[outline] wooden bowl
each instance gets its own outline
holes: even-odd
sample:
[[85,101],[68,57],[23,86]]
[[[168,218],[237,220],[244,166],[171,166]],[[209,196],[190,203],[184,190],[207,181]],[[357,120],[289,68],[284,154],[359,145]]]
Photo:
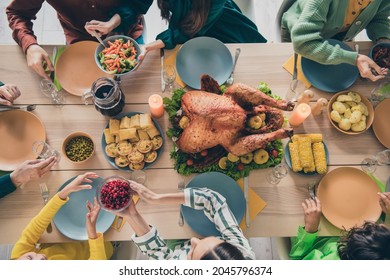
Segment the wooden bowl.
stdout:
[[[63,142],[62,147],[62,152],[65,157],[70,161],[73,163],[77,164],[81,164],[87,161],[93,154],[95,150],[95,145],[90,135],[84,132],[81,132],[77,131],[79,132],[74,132],[68,135]],[[92,149],[84,159],[78,161],[71,159],[68,155],[66,151],[66,149],[69,143],[72,139],[76,138],[79,137],[85,137],[89,139],[91,141],[92,145]]]
[[358,93],[361,98],[361,102],[364,103],[368,110],[368,115],[366,118],[366,127],[364,130],[356,132],[351,130],[351,129],[347,131],[342,129],[338,126],[338,123],[334,122],[331,118],[332,106],[335,101],[337,101],[338,96],[345,94],[347,94],[351,91],[344,91],[338,93],[334,95],[333,96],[328,103],[327,111],[328,115],[328,117],[331,123],[336,129],[345,134],[353,135],[357,135],[363,133],[370,128],[373,122],[374,118],[374,110],[373,106],[369,100],[363,95],[354,91],[351,92]]

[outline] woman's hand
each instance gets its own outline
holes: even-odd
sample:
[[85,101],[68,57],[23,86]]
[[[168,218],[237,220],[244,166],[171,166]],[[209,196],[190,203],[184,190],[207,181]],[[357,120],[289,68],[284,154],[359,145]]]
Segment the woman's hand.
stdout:
[[130,186],[132,190],[136,192],[141,199],[148,203],[153,204],[158,204],[158,200],[159,200],[161,196],[160,195],[155,193],[143,185],[138,183],[132,180]]
[[10,84],[6,84],[2,86],[0,86],[0,104],[10,106],[12,105],[13,101],[21,95],[21,93],[17,86],[15,85]]
[[[357,63],[356,63],[359,70],[360,74],[363,78],[367,78],[371,80],[372,81],[376,81],[381,79],[384,78],[388,71],[389,70],[385,68],[381,68],[371,59],[368,56],[359,54],[357,58]],[[374,70],[378,74],[376,75],[372,74]]]
[[35,45],[30,45],[27,49],[26,54],[27,62],[28,66],[34,70],[37,74],[46,79],[50,79],[43,66],[45,64],[47,65],[48,69],[50,72],[54,71],[54,67],[46,51],[38,45],[34,44]]
[[319,199],[315,196],[315,200],[311,199],[306,199],[302,204],[302,206],[304,210],[305,230],[306,232],[311,233],[318,231],[318,227],[320,222],[321,212],[321,207]]
[[24,162],[13,171],[10,175],[11,180],[13,184],[17,187],[32,180],[37,179],[42,177],[42,175],[49,171],[56,162],[55,157],[51,157],[45,160],[37,159],[39,160],[28,160]]
[[379,197],[379,203],[381,207],[383,212],[390,215],[390,192],[386,192],[382,193],[378,193]]
[[91,185],[87,184],[81,184],[85,182],[87,183],[91,183],[93,178],[97,178],[99,177],[96,173],[90,172],[88,172],[78,176],[71,182],[61,190],[58,194],[61,199],[65,200],[69,195],[71,193],[86,189],[91,189],[92,187]]
[[86,31],[91,35],[94,36],[92,32],[96,31],[97,34],[101,36],[109,33],[121,24],[121,17],[117,14],[115,14],[110,20],[106,22],[94,20],[91,21],[86,23],[85,26]]
[[165,47],[165,45],[162,40],[160,40],[160,39],[145,45],[142,49],[142,51],[140,55],[138,57],[139,61],[142,62],[148,52],[156,49],[160,49]]
[[86,205],[88,212],[86,215],[86,227],[89,239],[95,239],[97,238],[96,223],[101,208],[97,201],[97,200],[96,196],[94,199],[94,203],[93,204],[89,201],[86,202]]

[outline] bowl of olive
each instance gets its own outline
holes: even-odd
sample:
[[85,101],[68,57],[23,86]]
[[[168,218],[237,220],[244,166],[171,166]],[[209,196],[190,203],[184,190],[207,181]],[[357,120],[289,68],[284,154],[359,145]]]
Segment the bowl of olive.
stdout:
[[89,159],[93,154],[95,149],[95,145],[90,135],[84,132],[73,132],[67,136],[63,142],[62,148],[62,152],[68,160],[74,163],[78,164],[83,163]]

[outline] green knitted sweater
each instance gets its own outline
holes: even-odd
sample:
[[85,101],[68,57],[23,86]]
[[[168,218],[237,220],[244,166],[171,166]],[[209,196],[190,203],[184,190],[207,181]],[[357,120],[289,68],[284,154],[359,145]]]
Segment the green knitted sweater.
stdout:
[[[356,65],[357,53],[353,51],[347,51],[342,49],[338,46],[332,46],[325,40],[338,36],[343,25],[349,1],[343,0],[297,0],[291,7],[282,17],[282,28],[287,29],[291,36],[295,51],[303,56],[323,64],[335,64],[346,63]],[[390,39],[390,22],[388,18],[390,15],[390,0],[373,0],[361,13],[355,20],[341,39],[348,41],[352,40],[356,35],[365,28],[368,36],[371,40],[376,41],[381,38],[385,38]]]

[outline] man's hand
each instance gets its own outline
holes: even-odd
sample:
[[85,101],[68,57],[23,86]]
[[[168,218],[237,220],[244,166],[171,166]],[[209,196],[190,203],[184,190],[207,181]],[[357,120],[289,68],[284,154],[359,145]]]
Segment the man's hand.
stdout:
[[92,21],[86,23],[85,26],[86,31],[93,36],[93,31],[96,31],[97,34],[101,36],[109,33],[121,24],[121,17],[117,14],[115,14],[110,20],[106,22],[94,20],[90,20]]
[[10,84],[6,84],[2,86],[0,86],[0,104],[10,106],[12,105],[13,101],[21,95],[21,93],[17,86],[15,85]]
[[[388,69],[384,68],[381,68],[371,59],[368,56],[359,54],[357,58],[357,63],[356,63],[359,70],[360,74],[363,78],[367,78],[371,80],[372,81],[376,81],[381,79],[384,78],[387,73]],[[377,75],[373,75],[373,71],[375,71]]]
[[44,62],[47,66],[50,72],[54,71],[54,67],[46,51],[38,45],[35,45],[35,44],[28,47],[26,52],[27,62],[28,66],[34,70],[37,74],[46,79],[50,79],[43,66]]
[[320,200],[316,197],[315,196],[315,200],[311,199],[306,199],[302,204],[304,211],[305,228],[306,232],[311,233],[318,231],[318,227],[320,222],[321,213],[321,209]]
[[51,168],[56,162],[55,157],[51,157],[43,161],[39,159],[37,160],[30,160],[26,161],[19,166],[10,174],[11,180],[16,187],[17,187],[32,180],[40,178],[44,174],[51,169]]

